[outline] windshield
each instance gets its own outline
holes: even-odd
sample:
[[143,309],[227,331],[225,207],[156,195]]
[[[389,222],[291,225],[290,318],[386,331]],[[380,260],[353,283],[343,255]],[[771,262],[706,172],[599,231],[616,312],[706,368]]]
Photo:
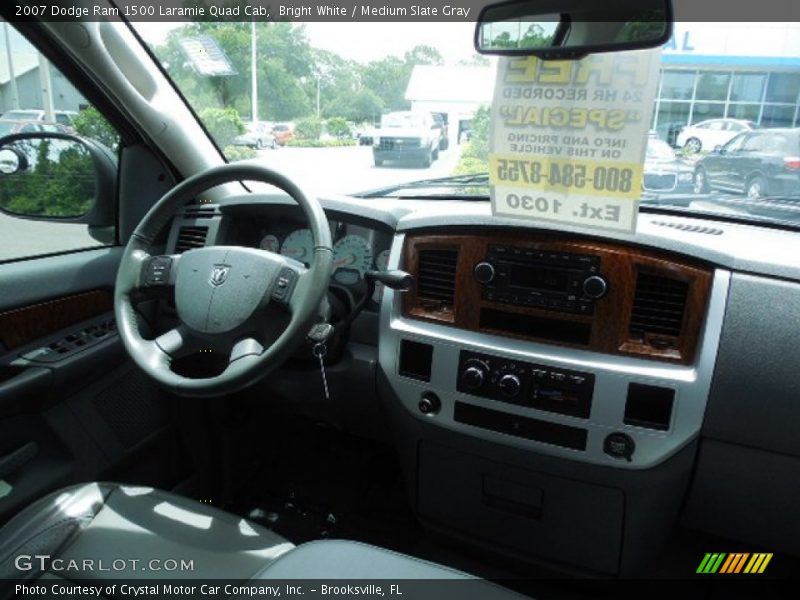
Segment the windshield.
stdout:
[[382,117],[381,122],[381,127],[386,128],[417,128],[425,126],[424,119],[421,115],[417,115],[409,113],[394,113]]
[[[376,189],[386,196],[436,199],[440,197],[489,200],[488,179],[473,179],[468,186],[446,178],[488,173],[489,129],[497,60],[476,54],[473,47],[474,23],[383,23],[212,22],[187,24],[147,23],[134,24],[229,160],[256,159],[299,180],[307,180],[310,166],[314,171],[314,182],[325,193],[375,196]],[[641,206],[698,214],[723,214],[729,217],[800,224],[795,211],[787,211],[785,199],[800,198],[800,74],[800,23],[682,23],[678,22],[671,40],[663,47],[657,69],[658,91],[653,105],[641,192]],[[263,130],[271,138],[241,134],[257,131],[249,122],[269,122]],[[739,135],[734,149],[727,145]],[[561,149],[568,156],[568,142]]]

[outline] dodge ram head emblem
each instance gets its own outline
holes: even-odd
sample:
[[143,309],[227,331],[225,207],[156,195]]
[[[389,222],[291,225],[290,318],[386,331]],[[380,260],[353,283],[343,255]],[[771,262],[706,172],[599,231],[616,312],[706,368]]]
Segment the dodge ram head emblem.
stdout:
[[230,266],[221,264],[214,265],[210,276],[209,283],[213,286],[219,286],[223,285],[226,281],[230,270]]

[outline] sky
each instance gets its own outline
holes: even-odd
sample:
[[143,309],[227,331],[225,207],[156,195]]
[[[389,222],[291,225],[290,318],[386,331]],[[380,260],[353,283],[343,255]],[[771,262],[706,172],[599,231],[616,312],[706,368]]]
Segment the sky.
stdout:
[[[408,24],[388,23],[360,23],[310,22],[305,24],[306,31],[312,47],[334,52],[345,58],[365,62],[382,58],[389,55],[401,56],[407,51],[418,45],[429,45],[438,49],[447,64],[454,64],[462,60],[468,60],[474,55],[473,38],[475,24],[468,22],[448,22],[444,23],[424,22],[415,23],[410,28]],[[142,37],[151,45],[163,42],[169,32],[180,25],[175,23],[141,22],[135,24]],[[402,35],[398,35],[398,26],[403,28]]]

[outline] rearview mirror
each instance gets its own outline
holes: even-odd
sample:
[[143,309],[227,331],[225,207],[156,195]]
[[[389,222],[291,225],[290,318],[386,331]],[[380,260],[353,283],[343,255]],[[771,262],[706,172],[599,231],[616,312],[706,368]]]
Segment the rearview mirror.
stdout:
[[57,132],[18,133],[0,139],[0,212],[19,218],[84,223],[95,229],[106,228],[114,224],[116,211],[115,207],[117,162],[111,150],[92,140]]
[[545,59],[577,59],[591,53],[611,52],[655,47],[667,43],[672,33],[672,11],[671,0],[606,0],[602,3],[592,0],[513,0],[509,2],[485,6],[479,15],[475,36],[475,49],[482,54],[505,55],[533,55]]

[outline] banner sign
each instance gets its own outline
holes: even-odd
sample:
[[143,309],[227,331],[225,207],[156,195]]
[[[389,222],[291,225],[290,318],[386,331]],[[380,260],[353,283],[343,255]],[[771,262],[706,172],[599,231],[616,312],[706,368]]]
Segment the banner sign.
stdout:
[[543,61],[533,57],[502,58],[499,64],[492,111],[489,162],[493,214],[537,221],[544,220],[588,227],[634,232],[642,187],[643,168],[659,73],[661,49],[591,55],[579,61]]

